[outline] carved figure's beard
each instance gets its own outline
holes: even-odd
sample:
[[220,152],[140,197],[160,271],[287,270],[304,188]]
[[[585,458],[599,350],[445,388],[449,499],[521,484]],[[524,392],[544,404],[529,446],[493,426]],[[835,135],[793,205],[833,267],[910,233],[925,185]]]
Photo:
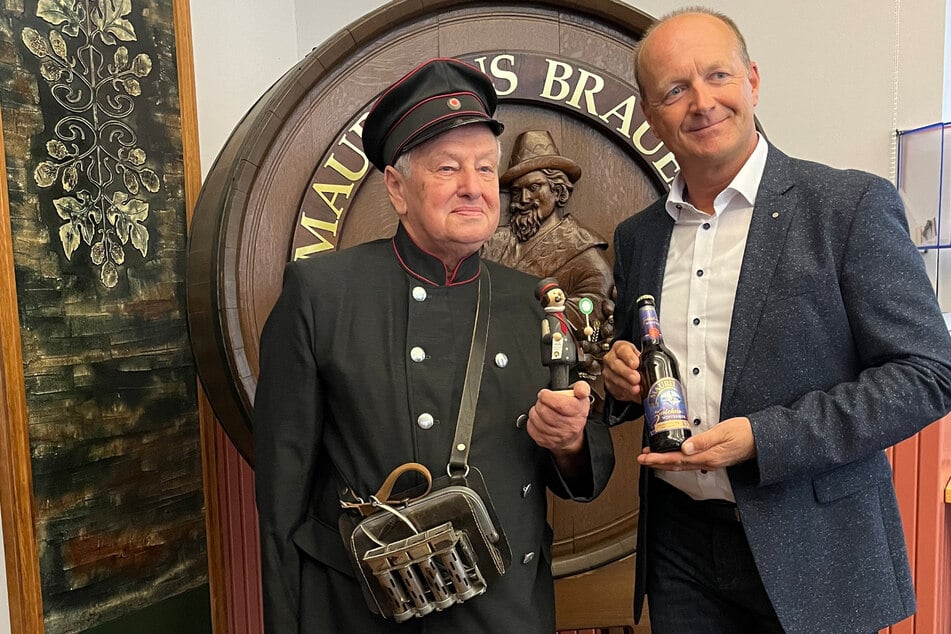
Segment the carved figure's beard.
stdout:
[[535,235],[538,231],[541,225],[543,219],[539,207],[537,203],[533,203],[528,207],[523,209],[512,206],[511,210],[512,212],[509,224],[511,230],[519,242],[525,242]]

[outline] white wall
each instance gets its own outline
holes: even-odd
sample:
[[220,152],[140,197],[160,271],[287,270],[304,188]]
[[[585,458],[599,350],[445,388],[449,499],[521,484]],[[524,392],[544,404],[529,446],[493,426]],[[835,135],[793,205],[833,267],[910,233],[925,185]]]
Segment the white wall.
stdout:
[[385,4],[379,0],[323,0],[319,2],[311,0],[296,0],[296,15],[298,56],[302,58],[309,52],[333,34]]
[[[261,95],[301,57],[298,51],[295,16],[295,3],[307,4],[301,0],[193,0],[190,4],[195,62],[195,72],[202,171],[204,177],[235,126]],[[327,37],[338,29],[337,22],[331,18],[334,27],[322,37]]]

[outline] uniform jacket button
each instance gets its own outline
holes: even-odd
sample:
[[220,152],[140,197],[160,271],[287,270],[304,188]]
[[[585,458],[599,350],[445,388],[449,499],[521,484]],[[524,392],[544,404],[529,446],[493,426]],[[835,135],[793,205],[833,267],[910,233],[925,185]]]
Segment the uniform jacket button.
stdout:
[[508,360],[507,356],[503,353],[499,353],[495,355],[495,363],[497,367],[501,368],[505,368],[508,364]]
[[417,421],[418,426],[422,429],[427,430],[433,427],[435,421],[432,415],[428,413],[423,413],[418,416]]
[[413,299],[419,302],[425,301],[427,298],[427,291],[421,286],[417,286],[412,289],[412,295]]
[[534,560],[535,554],[534,552],[529,552],[524,555],[522,559],[522,564],[527,564]]
[[425,360],[426,354],[423,348],[417,346],[410,349],[410,357],[413,362],[419,363]]

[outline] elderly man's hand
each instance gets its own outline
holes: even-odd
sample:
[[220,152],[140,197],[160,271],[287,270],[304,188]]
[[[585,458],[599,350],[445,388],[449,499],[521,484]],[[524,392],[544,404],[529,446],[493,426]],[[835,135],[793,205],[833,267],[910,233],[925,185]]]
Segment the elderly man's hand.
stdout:
[[616,340],[603,359],[603,374],[604,384],[609,394],[617,400],[640,403],[642,399],[641,375],[639,371],[639,351],[629,341]]
[[527,430],[530,436],[538,445],[551,451],[560,470],[564,473],[571,474],[578,463],[578,459],[582,454],[585,440],[584,431],[590,407],[591,388],[585,381],[578,381],[568,390],[555,391],[544,389],[539,392],[536,403],[529,412]]

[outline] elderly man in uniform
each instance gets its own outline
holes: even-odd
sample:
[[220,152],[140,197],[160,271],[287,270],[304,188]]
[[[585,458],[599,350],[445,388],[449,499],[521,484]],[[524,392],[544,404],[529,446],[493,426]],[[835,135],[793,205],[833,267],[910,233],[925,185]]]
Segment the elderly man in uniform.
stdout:
[[[496,227],[499,216],[498,172],[500,123],[493,118],[497,98],[489,78],[470,65],[451,59],[434,59],[421,65],[386,90],[368,114],[363,134],[366,156],[380,170],[400,223],[394,236],[287,266],[282,292],[262,332],[260,373],[255,404],[256,493],[260,516],[265,626],[270,634],[301,632],[533,632],[549,634],[554,630],[553,587],[550,569],[551,531],[546,522],[546,486],[562,497],[585,501],[599,494],[614,467],[610,435],[601,424],[587,421],[590,389],[581,381],[566,395],[543,389],[549,378],[539,359],[538,324],[542,313],[533,295],[536,278],[481,260],[477,252]],[[480,596],[399,625],[369,611],[337,528],[343,491],[369,498],[398,465],[419,462],[436,475],[446,472],[460,410],[476,310],[489,311],[487,341],[467,463],[480,471],[513,555],[509,569]],[[491,289],[484,303],[479,298],[483,289]]]

